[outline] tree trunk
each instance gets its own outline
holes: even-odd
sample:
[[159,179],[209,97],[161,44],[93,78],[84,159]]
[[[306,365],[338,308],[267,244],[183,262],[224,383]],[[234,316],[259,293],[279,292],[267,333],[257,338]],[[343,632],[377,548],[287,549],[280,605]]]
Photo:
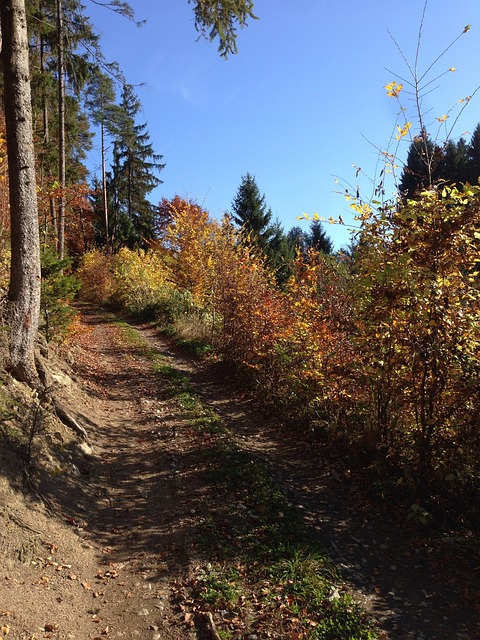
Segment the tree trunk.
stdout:
[[57,20],[58,40],[57,44],[58,60],[58,107],[59,129],[58,135],[59,139],[59,181],[61,193],[58,202],[58,223],[57,246],[59,260],[63,260],[65,248],[65,200],[66,166],[65,131],[65,80],[64,57],[64,45],[63,41],[64,33],[62,0],[57,0]]
[[105,236],[105,244],[108,251],[110,247],[109,230],[108,199],[107,194],[106,167],[105,137],[105,128],[103,120],[104,116],[102,112],[101,133],[101,145],[102,167],[102,188],[103,202],[104,214]]
[[38,326],[40,307],[40,250],[32,123],[27,30],[24,0],[2,0],[1,5],[2,58],[4,78],[4,104],[6,123],[10,202],[11,232],[11,265],[9,295],[10,329],[10,366],[13,374],[21,380],[33,383],[37,380],[34,358],[34,349]]

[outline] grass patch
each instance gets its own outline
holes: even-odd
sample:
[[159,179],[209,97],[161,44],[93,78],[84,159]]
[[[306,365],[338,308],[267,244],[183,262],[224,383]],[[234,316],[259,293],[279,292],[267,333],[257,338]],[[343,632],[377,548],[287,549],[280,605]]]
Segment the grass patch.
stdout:
[[147,353],[150,348],[148,343],[142,335],[133,327],[127,322],[119,319],[112,320],[112,324],[120,330],[123,338],[129,345],[133,347],[139,348],[143,351]]
[[132,346],[142,351],[143,355],[150,360],[153,372],[159,376],[167,385],[167,392],[175,401],[185,420],[198,432],[204,434],[217,435],[224,432],[224,428],[218,414],[204,404],[194,390],[187,376],[171,365],[168,361],[158,350],[151,346],[137,330],[124,321],[116,321],[115,324],[121,329],[123,337]]
[[183,349],[191,353],[197,357],[201,358],[205,358],[215,353],[214,347],[210,344],[201,340],[197,339],[177,339],[176,344]]
[[202,433],[217,434],[223,433],[224,429],[221,421],[217,413],[203,403],[199,397],[194,391],[187,377],[169,364],[161,360],[154,362],[153,367],[154,371],[164,380],[168,382],[170,395],[174,398],[179,408],[183,413],[184,420],[188,421],[195,430]]
[[229,445],[215,451],[217,463],[210,473],[210,480],[216,490],[217,500],[205,502],[205,517],[198,535],[198,544],[202,554],[210,558],[207,571],[202,568],[193,589],[198,607],[223,611],[219,626],[232,633],[232,638],[242,638],[253,633],[260,637],[326,640],[372,640],[377,637],[373,624],[341,586],[341,581],[336,569],[303,521],[298,511],[289,502],[263,465],[248,454]]

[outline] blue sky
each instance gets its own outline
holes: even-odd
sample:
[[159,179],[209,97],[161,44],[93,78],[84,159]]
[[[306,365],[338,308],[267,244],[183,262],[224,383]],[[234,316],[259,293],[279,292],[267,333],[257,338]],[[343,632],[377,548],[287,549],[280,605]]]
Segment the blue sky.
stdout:
[[[102,36],[102,49],[107,59],[118,61],[129,83],[134,85],[144,108],[139,123],[146,122],[155,151],[162,154],[166,167],[161,173],[162,183],[151,196],[152,202],[178,195],[196,200],[217,217],[229,210],[242,178],[248,172],[254,175],[268,205],[286,230],[296,225],[309,227],[296,219],[304,213],[336,218],[340,214],[347,224],[354,220],[334,178],[360,186],[362,194],[368,198],[372,190],[371,178],[379,171],[379,149],[384,150],[390,141],[400,107],[396,101],[386,96],[385,85],[396,78],[392,71],[404,76],[408,71],[389,30],[409,62],[413,63],[424,0],[405,0],[393,3],[376,0],[255,0],[255,14],[260,18],[238,33],[238,54],[225,60],[219,57],[216,44],[197,41],[191,5],[185,0],[130,0],[138,20],[147,20],[142,28],[86,0],[86,12]],[[431,86],[439,88],[425,97],[422,108],[435,136],[440,126],[436,119],[453,108],[448,124],[452,123],[459,109],[458,100],[472,94],[480,83],[480,3],[476,0],[428,0],[418,68],[424,71],[469,23],[472,28],[445,55],[430,73],[430,80],[450,67],[456,68]],[[480,92],[469,103],[453,132],[454,139],[464,134],[467,139],[480,119]],[[325,225],[337,248],[349,241],[349,232],[345,226]],[[406,139],[399,148],[399,160],[405,158],[409,143]],[[98,144],[92,155],[92,166],[100,166]],[[406,98],[402,104],[413,118],[412,104]]]

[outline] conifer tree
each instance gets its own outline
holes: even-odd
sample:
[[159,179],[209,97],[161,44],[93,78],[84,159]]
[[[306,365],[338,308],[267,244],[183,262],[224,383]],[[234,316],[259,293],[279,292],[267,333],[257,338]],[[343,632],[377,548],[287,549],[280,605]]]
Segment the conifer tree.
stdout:
[[310,230],[306,240],[309,247],[327,254],[331,254],[334,246],[332,241],[324,229],[321,220],[313,220],[310,225]]
[[450,140],[447,143],[443,151],[443,158],[439,170],[439,178],[450,183],[458,183],[463,184],[468,181],[468,147],[464,138],[460,138],[457,142]]
[[6,122],[9,177],[10,214],[11,224],[11,262],[9,292],[9,313],[10,335],[9,349],[11,370],[19,379],[34,384],[38,381],[34,361],[34,349],[40,310],[40,250],[32,122],[26,12],[23,0],[8,0],[0,4],[2,45],[1,54],[4,82],[4,106]]
[[[106,152],[106,135],[108,134],[113,137],[115,133],[119,128],[120,113],[115,103],[116,98],[112,76],[103,73],[98,66],[94,71],[88,86],[86,105],[94,123],[100,127],[101,157],[101,185],[95,184],[95,191],[100,191],[102,197],[96,200],[96,211],[101,213],[103,224],[103,231],[101,235],[106,246],[110,246],[110,230],[109,207],[107,189]],[[118,73],[116,67],[114,73]]]
[[81,110],[80,93],[90,75],[92,67],[91,57],[101,58],[98,35],[94,31],[93,26],[84,12],[85,7],[77,0],[44,0],[40,2],[29,2],[33,48],[31,57],[35,72],[32,78],[33,101],[37,117],[33,121],[43,142],[39,150],[41,176],[54,178],[59,186],[56,207],[53,199],[50,205],[53,233],[57,240],[59,259],[63,259],[65,244],[66,207],[65,190],[70,185],[84,180],[86,172],[83,163],[85,153],[90,147],[90,138],[88,134],[88,124]]
[[277,280],[280,284],[284,283],[289,276],[295,253],[293,245],[289,242],[287,236],[278,220],[272,221],[272,211],[267,206],[265,196],[261,194],[255,179],[251,174],[247,173],[243,178],[232,205],[232,220],[241,228],[245,241],[257,247],[267,260],[269,265],[276,273]]
[[142,246],[154,237],[155,216],[156,208],[147,199],[148,194],[162,182],[157,174],[165,167],[160,161],[162,156],[154,152],[147,129],[147,124],[136,124],[136,119],[141,108],[141,104],[131,85],[126,84],[123,89],[120,107],[120,116],[114,146],[111,186],[113,190],[114,214],[114,231],[116,243],[124,243],[131,247]]
[[305,255],[308,248],[308,235],[302,228],[298,226],[293,226],[290,230],[287,235],[287,239],[290,245],[295,253],[298,251],[301,255]]
[[271,223],[272,219],[272,212],[270,208],[267,208],[265,196],[261,194],[255,179],[249,172],[242,177],[242,181],[234,200],[232,204],[232,217],[234,221],[255,244],[266,254],[268,254],[268,248],[278,231],[274,224]]
[[434,184],[439,175],[440,162],[442,157],[442,153],[439,147],[432,142],[427,132],[423,131],[411,144],[407,156],[407,160],[402,173],[399,185],[399,190],[402,196],[407,199],[412,199],[421,190],[429,187]]
[[468,182],[471,184],[478,184],[480,173],[480,122],[476,127],[472,135],[468,148]]

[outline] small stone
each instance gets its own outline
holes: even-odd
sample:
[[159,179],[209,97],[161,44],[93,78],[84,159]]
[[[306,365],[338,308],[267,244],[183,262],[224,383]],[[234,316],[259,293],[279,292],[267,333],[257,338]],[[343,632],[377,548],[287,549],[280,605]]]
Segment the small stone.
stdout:
[[80,442],[82,443],[78,444],[78,448],[85,456],[90,458],[94,457],[94,451],[92,447],[85,442]]
[[149,610],[145,608],[143,609],[142,609],[138,612],[138,616],[148,616],[149,614]]

